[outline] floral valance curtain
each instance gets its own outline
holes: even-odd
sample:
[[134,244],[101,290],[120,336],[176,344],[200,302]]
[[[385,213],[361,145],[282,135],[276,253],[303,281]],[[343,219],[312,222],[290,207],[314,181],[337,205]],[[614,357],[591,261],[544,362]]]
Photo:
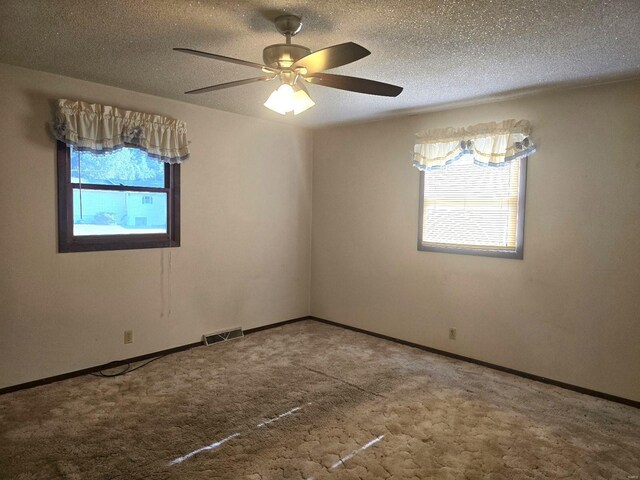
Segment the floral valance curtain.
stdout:
[[463,128],[448,128],[432,130],[416,134],[413,165],[420,170],[428,170],[441,168],[468,154],[473,155],[475,164],[497,166],[518,158],[530,155],[535,152],[535,147],[530,137],[530,123],[526,120],[506,120],[499,123],[485,123]]
[[142,148],[153,158],[165,163],[180,163],[189,157],[186,124],[182,121],[158,115],[124,110],[115,107],[88,103],[75,100],[60,99],[57,103],[54,121],[52,125],[53,134],[59,140],[74,147],[100,154],[126,146]]

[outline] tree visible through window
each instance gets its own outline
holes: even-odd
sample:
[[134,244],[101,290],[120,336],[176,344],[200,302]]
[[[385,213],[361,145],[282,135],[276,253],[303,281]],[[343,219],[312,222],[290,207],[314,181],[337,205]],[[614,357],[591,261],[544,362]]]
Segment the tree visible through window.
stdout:
[[79,251],[179,246],[179,166],[162,163],[149,156],[145,151],[135,148],[122,148],[100,155],[75,149],[59,142],[58,149],[59,220],[59,251]]

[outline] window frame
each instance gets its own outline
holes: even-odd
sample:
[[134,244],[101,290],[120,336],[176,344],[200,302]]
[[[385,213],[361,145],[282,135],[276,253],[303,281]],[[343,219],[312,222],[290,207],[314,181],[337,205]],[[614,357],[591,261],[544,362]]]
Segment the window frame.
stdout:
[[525,210],[526,198],[527,156],[524,156],[519,159],[520,163],[520,170],[518,190],[518,203],[516,233],[516,246],[515,251],[508,251],[496,249],[486,250],[472,247],[466,248],[429,245],[424,245],[422,237],[423,233],[424,211],[424,203],[425,171],[420,171],[420,195],[418,229],[418,240],[417,247],[419,251],[423,251],[494,257],[516,259],[523,259],[524,237]]
[[180,164],[165,164],[165,184],[163,188],[155,187],[139,187],[115,185],[84,184],[88,190],[96,190],[163,193],[167,193],[167,233],[116,235],[73,235],[73,189],[78,188],[80,184],[71,182],[71,161],[70,148],[64,142],[58,141],[56,150],[57,162],[58,253],[137,249],[180,247]]

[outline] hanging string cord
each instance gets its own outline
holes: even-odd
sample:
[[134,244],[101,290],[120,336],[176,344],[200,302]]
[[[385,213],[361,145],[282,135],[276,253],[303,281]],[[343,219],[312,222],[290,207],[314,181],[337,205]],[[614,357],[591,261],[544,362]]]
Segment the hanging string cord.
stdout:
[[[174,205],[172,193],[173,193],[174,184],[173,165],[169,165],[169,191],[167,201],[168,208],[167,211],[167,227],[168,239],[167,246],[169,249],[169,254],[167,278],[169,297],[168,315],[170,316],[171,312],[171,284],[170,280],[171,274],[171,258],[172,236],[172,216]],[[132,363],[128,361],[122,370],[114,373],[105,373],[105,371],[111,368],[107,368],[89,374],[93,376],[104,378],[111,378],[121,376],[144,367],[155,361],[165,357],[168,353],[153,358],[131,369]]]

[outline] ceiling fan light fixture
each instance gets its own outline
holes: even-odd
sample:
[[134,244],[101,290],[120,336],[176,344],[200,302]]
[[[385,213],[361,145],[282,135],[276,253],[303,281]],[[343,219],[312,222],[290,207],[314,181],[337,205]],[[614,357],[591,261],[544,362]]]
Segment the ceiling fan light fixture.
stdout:
[[264,106],[277,113],[284,115],[287,113],[292,112],[296,115],[305,111],[315,105],[313,101],[305,91],[301,89],[295,89],[290,85],[285,83],[272,93],[264,104]]
[[286,14],[278,17],[274,20],[277,31],[285,36],[287,42],[269,45],[263,49],[263,64],[187,48],[174,48],[175,51],[236,64],[261,70],[264,76],[243,79],[188,91],[184,94],[200,94],[238,86],[273,80],[279,78],[280,84],[263,105],[276,113],[283,115],[292,112],[297,115],[316,105],[306,90],[305,83],[343,90],[372,95],[396,97],[403,91],[402,87],[363,78],[324,73],[325,70],[329,70],[349,64],[368,56],[371,52],[365,48],[353,42],[347,42],[313,51],[304,46],[292,43],[290,39],[300,31],[302,24],[300,16]]
[[277,113],[283,115],[294,110],[294,97],[295,93],[291,85],[283,84],[272,93],[264,104],[264,106]]
[[310,97],[307,92],[299,88],[294,95],[295,99],[294,104],[294,116],[307,110],[315,105],[315,103]]

